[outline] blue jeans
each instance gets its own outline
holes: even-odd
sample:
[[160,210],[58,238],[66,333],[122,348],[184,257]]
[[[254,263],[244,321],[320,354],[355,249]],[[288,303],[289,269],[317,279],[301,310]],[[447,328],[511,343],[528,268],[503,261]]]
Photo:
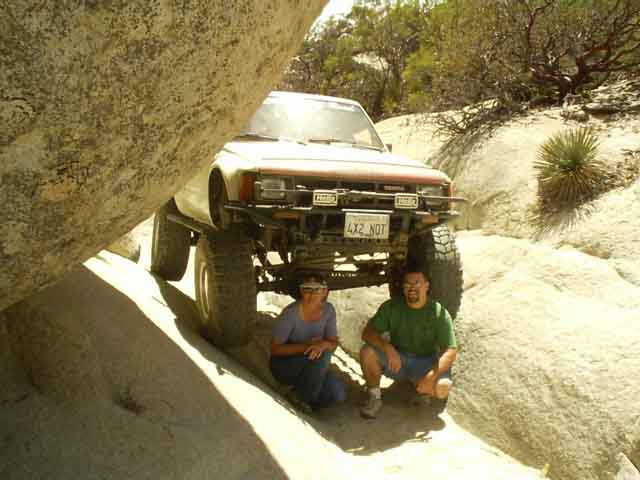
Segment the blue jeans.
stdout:
[[322,408],[337,402],[342,402],[345,398],[345,391],[342,382],[330,369],[332,352],[326,351],[317,359],[311,361],[306,355],[282,356],[272,356],[270,360],[270,369],[277,381],[284,384],[294,386],[295,393],[313,408]]
[[[425,376],[438,360],[438,355],[428,356],[421,356],[408,352],[398,351],[401,359],[401,369],[397,372],[393,372],[389,369],[386,355],[383,351],[372,345],[368,345],[375,350],[380,361],[384,369],[384,375],[395,380],[407,380],[416,383]],[[439,378],[446,378],[451,379],[451,369],[441,374]]]

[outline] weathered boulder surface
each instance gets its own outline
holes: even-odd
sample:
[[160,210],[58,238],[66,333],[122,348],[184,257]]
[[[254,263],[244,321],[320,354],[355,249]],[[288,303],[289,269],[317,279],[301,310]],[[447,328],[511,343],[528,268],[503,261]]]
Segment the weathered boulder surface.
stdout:
[[621,453],[617,459],[619,464],[618,469],[615,480],[640,480],[640,473],[638,469],[633,464],[625,455]]
[[119,255],[132,261],[135,263],[140,259],[141,253],[141,246],[134,234],[130,231],[106,247],[106,250]]
[[595,114],[607,114],[623,112],[635,112],[640,111],[640,79],[636,78],[631,78],[612,84],[605,84],[600,86],[591,93],[592,97],[590,101],[581,102],[583,111]]
[[138,0],[121,5],[97,2],[22,2],[0,1],[0,244],[0,310],[52,282],[142,221],[210,160],[213,154],[244,124],[278,79],[286,61],[293,55],[314,19],[318,16],[327,0],[266,2],[261,0],[198,0],[187,4]]
[[640,387],[633,372],[640,372],[640,288],[626,280],[606,261],[567,247],[559,249],[522,240],[461,232],[458,241],[465,264],[465,289],[462,308],[455,323],[462,350],[456,365],[456,385],[449,402],[448,411],[461,425],[526,463],[541,467],[549,462],[551,478],[613,479],[618,466],[617,456],[622,452],[636,465],[640,464],[640,423],[637,410]]

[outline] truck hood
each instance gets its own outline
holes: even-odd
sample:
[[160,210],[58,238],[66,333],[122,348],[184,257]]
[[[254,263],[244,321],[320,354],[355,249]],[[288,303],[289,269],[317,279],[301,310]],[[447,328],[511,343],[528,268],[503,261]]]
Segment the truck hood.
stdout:
[[240,157],[253,166],[255,171],[269,175],[295,175],[300,176],[358,180],[363,181],[391,181],[417,183],[423,182],[432,183],[451,182],[445,174],[418,161],[389,153],[347,146],[315,144],[305,144],[289,141],[267,142],[254,142],[243,141],[226,143],[224,152]]

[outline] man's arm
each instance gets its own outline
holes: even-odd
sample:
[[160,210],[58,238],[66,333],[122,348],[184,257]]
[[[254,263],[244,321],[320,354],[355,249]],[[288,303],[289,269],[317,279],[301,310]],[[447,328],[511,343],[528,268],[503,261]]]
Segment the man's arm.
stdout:
[[399,354],[393,345],[384,338],[369,322],[363,331],[362,336],[362,340],[368,344],[381,350],[386,354],[389,369],[393,372],[397,373],[401,367],[401,359]]
[[371,325],[370,321],[366,326],[362,333],[362,340],[367,343],[380,349],[384,351],[389,344],[375,328]]
[[449,370],[453,364],[457,356],[457,348],[448,348],[440,357],[437,363],[418,383],[416,387],[417,392],[423,394],[427,394],[432,396],[436,396],[436,388],[438,380],[442,374]]
[[438,337],[439,351],[444,351],[432,369],[418,383],[416,388],[419,393],[436,396],[436,389],[440,376],[449,370],[453,364],[457,356],[457,342],[453,327],[453,322],[449,313],[443,306],[441,309],[438,320],[441,324],[438,333]]
[[441,375],[449,370],[457,357],[457,348],[448,348],[440,357],[438,361],[437,367],[433,369],[436,377],[436,382],[440,375]]

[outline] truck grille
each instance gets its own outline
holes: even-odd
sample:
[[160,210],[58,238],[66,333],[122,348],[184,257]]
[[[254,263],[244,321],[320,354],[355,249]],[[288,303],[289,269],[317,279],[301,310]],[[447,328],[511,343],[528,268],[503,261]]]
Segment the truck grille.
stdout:
[[[313,199],[312,191],[316,189],[382,193],[390,194],[397,193],[415,193],[415,186],[389,183],[361,182],[328,180],[313,178],[294,178],[295,190],[297,191],[296,202],[296,206],[311,206]],[[366,194],[356,199],[349,199],[346,203],[342,203],[340,207],[347,208],[360,208],[365,209],[369,208],[393,210],[394,206],[393,198],[377,198],[374,196],[367,197]]]

